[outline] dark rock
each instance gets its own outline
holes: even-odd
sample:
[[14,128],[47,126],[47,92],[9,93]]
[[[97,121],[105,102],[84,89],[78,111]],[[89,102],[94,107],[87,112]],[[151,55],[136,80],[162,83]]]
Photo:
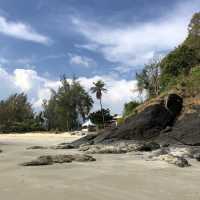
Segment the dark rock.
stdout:
[[63,144],[59,144],[59,145],[54,148],[56,149],[74,149],[75,147],[75,146],[69,143],[61,143]]
[[154,142],[148,142],[150,143],[145,143],[139,146],[137,150],[140,151],[152,151],[156,150],[160,148],[160,145]]
[[4,151],[0,149],[0,153],[2,153]]
[[181,118],[177,120],[173,127],[173,129],[171,132],[162,134],[155,140],[161,143],[164,141],[166,142],[164,143],[177,144],[181,144],[191,146],[200,146],[200,117],[199,112],[200,114],[200,109],[195,108],[192,113],[186,114]]
[[86,136],[79,139],[71,143],[72,146],[73,144],[74,148],[79,148],[81,145],[86,144],[92,145],[94,143],[93,139],[97,137],[98,134],[96,132],[95,134],[91,134],[87,135]]
[[94,143],[97,143],[102,142],[107,139],[115,139],[120,140],[122,139],[129,140],[133,139],[140,140],[150,139],[155,137],[159,135],[161,130],[162,130],[173,123],[175,119],[175,118],[171,113],[164,105],[156,104],[146,108],[145,110],[135,116],[130,117],[126,122],[117,129],[109,131],[107,131],[101,134],[94,139]]

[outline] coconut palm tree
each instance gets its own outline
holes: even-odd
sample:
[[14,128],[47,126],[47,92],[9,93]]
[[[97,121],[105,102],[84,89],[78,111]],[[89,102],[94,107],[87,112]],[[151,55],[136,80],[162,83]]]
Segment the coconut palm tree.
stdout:
[[91,92],[96,94],[96,98],[99,100],[100,104],[101,111],[102,115],[103,123],[104,128],[105,128],[105,124],[104,121],[105,123],[103,111],[102,100],[102,96],[103,92],[106,92],[107,90],[105,87],[105,83],[101,80],[96,81],[98,82],[93,82],[93,85],[95,86],[91,87],[90,91],[91,89]]

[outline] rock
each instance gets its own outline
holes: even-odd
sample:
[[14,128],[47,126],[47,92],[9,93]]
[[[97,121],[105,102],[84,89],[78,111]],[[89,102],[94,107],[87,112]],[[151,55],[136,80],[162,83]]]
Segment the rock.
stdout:
[[89,162],[96,161],[96,159],[89,155],[76,154],[74,155],[51,155],[41,156],[39,157],[35,160],[28,162],[23,163],[20,165],[25,166],[34,166],[47,165],[51,165],[55,163],[61,163],[59,164],[66,163],[71,163],[72,161],[81,162]]
[[199,133],[200,127],[200,114],[199,116],[200,110],[200,106],[195,106],[192,112],[184,114],[181,118],[177,120],[173,127],[172,131],[160,135],[156,140],[157,141],[161,143],[163,141],[167,142],[165,143],[176,144],[181,144],[189,146],[196,146],[196,147],[200,146],[200,131]]
[[98,134],[96,132],[95,134],[91,134],[87,135],[86,136],[79,139],[71,143],[69,143],[75,147],[73,148],[79,148],[81,145],[86,144],[92,145],[94,143],[93,139],[96,137],[97,137]]
[[90,149],[90,146],[84,146],[86,145],[82,146],[79,148],[79,151],[86,151]]
[[161,160],[162,160],[170,164],[172,164],[182,168],[185,167],[189,167],[190,165],[189,163],[185,158],[171,155],[169,154],[165,155],[162,155],[157,158]]
[[0,153],[2,153],[4,151],[0,149]]
[[28,162],[23,163],[20,165],[25,166],[35,166],[48,165],[52,165],[53,164],[53,160],[51,156],[41,156],[35,160]]
[[30,146],[32,147],[28,147],[27,150],[31,150],[44,149],[49,149],[47,147],[41,146]]
[[141,145],[137,148],[137,151],[152,151],[156,150],[160,148],[160,145],[154,142],[148,142],[150,143],[145,143]]
[[82,150],[86,150],[84,151],[88,154],[118,154],[127,153],[128,151],[128,146],[122,146],[116,145],[112,144],[114,145],[95,145],[89,146],[86,148],[84,147],[80,149]]
[[82,155],[78,154],[74,156],[74,161],[81,162],[91,162],[96,161],[96,159],[89,155]]
[[58,145],[54,148],[57,149],[74,149],[75,147],[75,146],[69,143],[63,143]]
[[196,153],[198,154],[194,154],[193,158],[197,160],[198,161],[200,161],[200,153]]
[[152,152],[149,156],[149,158],[156,158],[162,155],[165,155],[169,153],[169,149],[165,148],[161,148],[161,149],[156,150]]
[[81,144],[88,143],[93,144],[106,143],[104,142],[109,141],[132,140],[144,140],[154,138],[158,136],[162,130],[166,128],[167,126],[171,126],[176,118],[169,109],[164,106],[166,105],[160,104],[155,104],[148,107],[138,114],[134,116],[129,117],[120,127],[107,130],[105,130],[99,134],[95,134],[91,136],[87,136],[80,139],[72,143],[76,146],[80,146]]

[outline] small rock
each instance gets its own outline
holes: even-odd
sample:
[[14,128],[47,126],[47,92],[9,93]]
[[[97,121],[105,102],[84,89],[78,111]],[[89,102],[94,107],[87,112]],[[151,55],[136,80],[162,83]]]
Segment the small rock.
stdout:
[[165,155],[162,155],[158,157],[159,159],[165,161],[170,164],[173,164],[177,166],[182,168],[185,167],[189,167],[190,165],[189,163],[185,158],[171,155],[169,154]]
[[74,145],[67,143],[62,143],[64,144],[59,144],[59,145],[54,148],[56,149],[74,149],[75,148]]
[[89,155],[76,154],[74,155],[51,155],[41,156],[39,157],[35,160],[28,162],[23,163],[20,165],[25,166],[34,166],[47,165],[51,165],[55,163],[61,163],[59,164],[66,163],[71,163],[72,161],[81,162],[89,162],[96,161],[96,159]]
[[32,147],[28,147],[27,150],[31,150],[42,149],[49,149],[47,147],[41,146],[30,146]]
[[0,149],[0,153],[2,153],[4,151]]
[[41,156],[35,160],[28,162],[23,163],[20,165],[25,166],[35,166],[48,165],[52,165],[53,164],[53,160],[51,156]]

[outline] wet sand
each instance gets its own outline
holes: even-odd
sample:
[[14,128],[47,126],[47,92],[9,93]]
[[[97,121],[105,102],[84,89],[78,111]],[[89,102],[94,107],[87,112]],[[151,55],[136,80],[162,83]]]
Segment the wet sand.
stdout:
[[182,169],[159,161],[145,161],[140,159],[133,154],[115,155],[93,155],[98,161],[90,163],[75,163],[57,164],[49,166],[31,167],[24,167],[19,165],[20,163],[31,160],[41,155],[67,153],[75,153],[75,150],[54,150],[50,149],[44,150],[26,150],[26,148],[35,145],[51,146],[63,142],[74,140],[76,137],[69,136],[68,134],[25,134],[21,135],[0,135],[0,148],[4,151],[0,156],[0,199],[5,200],[68,200],[66,199],[75,200],[162,200],[200,200],[200,192],[199,188],[200,182],[200,163],[193,161],[191,167]]

